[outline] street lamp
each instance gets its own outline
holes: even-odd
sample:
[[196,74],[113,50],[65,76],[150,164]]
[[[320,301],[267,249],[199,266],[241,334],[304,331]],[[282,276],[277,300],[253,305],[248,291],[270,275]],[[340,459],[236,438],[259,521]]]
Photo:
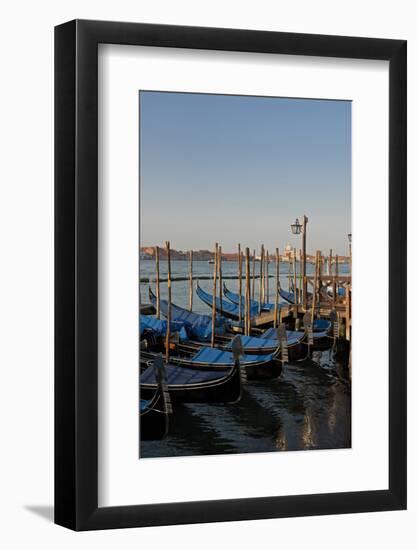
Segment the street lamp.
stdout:
[[352,270],[352,253],[351,248],[352,238],[352,234],[350,233],[348,234],[349,250],[349,259],[350,273]]
[[302,227],[297,217],[295,221],[292,225],[291,223],[291,229],[293,234],[300,234],[302,229]]
[[302,290],[302,294],[303,308],[306,309],[307,307],[307,291],[306,268],[306,246],[307,226],[308,218],[304,215],[302,224],[300,224],[298,217],[292,225],[291,223],[291,230],[294,235],[302,234]]

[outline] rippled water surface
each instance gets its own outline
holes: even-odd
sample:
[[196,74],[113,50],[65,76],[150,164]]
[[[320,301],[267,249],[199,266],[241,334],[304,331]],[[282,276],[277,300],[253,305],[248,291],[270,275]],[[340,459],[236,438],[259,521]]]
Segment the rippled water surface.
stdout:
[[[250,382],[246,385],[240,402],[232,405],[175,405],[167,438],[161,441],[147,441],[141,443],[140,458],[153,457],[296,450],[346,448],[351,446],[351,402],[350,385],[346,368],[333,360],[331,350],[315,355],[316,362],[309,361],[286,365],[279,379],[268,381]],[[172,300],[179,305],[188,306],[188,282],[174,282],[172,289]],[[172,262],[173,276],[186,274],[188,267],[186,262]],[[141,261],[141,277],[154,274],[154,264],[150,261]],[[205,262],[195,262],[194,273],[209,274],[211,267]],[[194,310],[207,314],[210,310],[194,294]],[[236,274],[236,266],[234,262],[224,262],[223,274]],[[282,286],[286,287],[287,265],[281,268]],[[142,301],[146,302],[147,284],[141,284]],[[201,287],[211,291],[212,281],[201,281]],[[231,290],[237,289],[237,281],[228,279],[227,284]],[[273,289],[275,284],[271,278],[270,287],[270,302],[274,299]],[[161,294],[166,295],[166,283],[161,283]],[[346,272],[345,266],[341,266],[340,273]],[[310,273],[314,266],[309,266]]]

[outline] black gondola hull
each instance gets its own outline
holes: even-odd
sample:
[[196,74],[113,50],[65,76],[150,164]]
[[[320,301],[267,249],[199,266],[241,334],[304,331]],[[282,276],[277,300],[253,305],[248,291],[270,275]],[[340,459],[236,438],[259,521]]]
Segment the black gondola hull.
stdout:
[[[170,396],[172,402],[187,403],[235,403],[239,401],[241,397],[242,388],[241,377],[239,368],[234,367],[225,372],[225,375],[218,379],[194,384],[168,384],[168,388]],[[141,397],[145,399],[149,398],[155,390],[155,384],[140,384]]]
[[[247,380],[258,380],[273,379],[280,376],[282,369],[281,361],[275,356],[272,360],[249,363],[243,363],[242,368],[244,368],[246,372]],[[195,361],[188,360],[183,357],[180,356],[176,357],[171,357],[171,361],[186,368],[208,369],[212,370],[217,369],[223,371],[231,367],[229,365],[200,363]],[[186,344],[177,346],[179,351],[198,351],[198,345],[192,346]],[[276,348],[273,352],[277,352]]]

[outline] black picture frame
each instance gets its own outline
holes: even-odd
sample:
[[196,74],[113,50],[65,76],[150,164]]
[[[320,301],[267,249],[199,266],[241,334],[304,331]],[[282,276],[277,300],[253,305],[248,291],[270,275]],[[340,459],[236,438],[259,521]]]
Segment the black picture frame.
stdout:
[[[205,28],[97,21],[75,20],[56,27],[55,32],[55,523],[76,530],[85,530],[332,514],[406,509],[406,41],[214,28]],[[111,507],[98,507],[98,352],[97,348],[98,318],[98,45],[103,43],[345,58],[388,60],[389,66],[389,341],[389,348],[389,488],[385,490],[269,497]]]

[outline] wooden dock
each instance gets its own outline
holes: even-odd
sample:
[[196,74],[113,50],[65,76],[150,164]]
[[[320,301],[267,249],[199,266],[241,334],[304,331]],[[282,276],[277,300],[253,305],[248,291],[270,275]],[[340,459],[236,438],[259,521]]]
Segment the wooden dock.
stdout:
[[[351,327],[351,276],[334,276],[325,275],[316,277],[316,283],[319,283],[320,291],[317,292],[316,301],[314,308],[316,317],[323,317],[328,318],[333,310],[336,311],[339,320],[343,320],[346,325],[346,337],[349,339]],[[308,310],[311,310],[312,303],[308,304],[307,310],[301,304],[288,304],[280,303],[281,318],[296,317],[302,316]],[[259,328],[274,323],[275,311],[273,310],[269,312],[263,312],[252,320],[252,326]],[[334,300],[330,297],[324,296],[321,290],[331,285],[341,285],[345,290],[345,297],[338,297]],[[314,277],[310,276],[306,276],[307,281],[314,283]]]

